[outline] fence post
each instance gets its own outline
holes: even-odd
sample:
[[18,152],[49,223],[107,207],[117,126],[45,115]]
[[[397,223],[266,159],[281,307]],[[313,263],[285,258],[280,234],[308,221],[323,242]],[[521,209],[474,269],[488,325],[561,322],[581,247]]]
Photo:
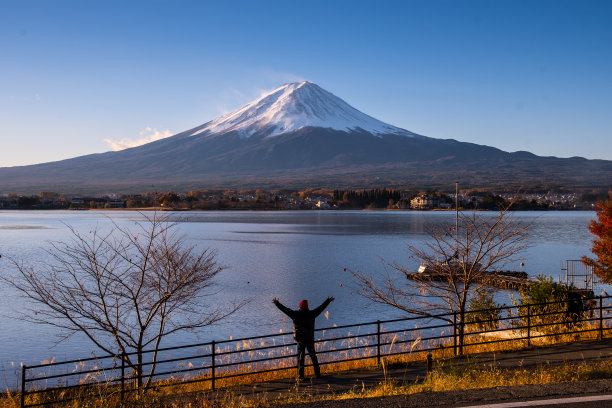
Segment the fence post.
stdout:
[[453,344],[454,354],[456,357],[457,353],[457,339],[456,312],[453,312]]
[[530,305],[527,305],[527,344],[529,348],[531,345],[531,327],[530,320],[531,316]]
[[211,360],[211,389],[215,391],[215,342],[213,339],[212,343]]
[[377,365],[380,366],[381,362],[381,335],[380,324],[380,320],[378,320],[377,323]]
[[433,362],[432,355],[431,351],[428,351],[427,356],[427,375],[431,374]]
[[25,386],[26,382],[26,378],[25,378],[27,366],[26,365],[22,363],[21,384],[20,408],[24,408],[25,404],[25,399],[26,391]]
[[599,340],[603,340],[603,298],[600,294],[599,299]]
[[122,351],[121,356],[121,379],[120,400],[120,406],[123,407],[124,405],[125,385],[125,369],[126,353]]

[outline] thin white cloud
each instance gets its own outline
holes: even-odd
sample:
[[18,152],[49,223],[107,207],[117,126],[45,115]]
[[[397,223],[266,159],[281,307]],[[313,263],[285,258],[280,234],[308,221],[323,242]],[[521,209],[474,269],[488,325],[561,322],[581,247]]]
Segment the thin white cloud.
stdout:
[[139,138],[135,140],[127,138],[123,138],[119,140],[103,139],[109,145],[112,150],[117,151],[146,144],[155,141],[169,137],[173,135],[171,131],[167,129],[163,131],[159,131],[158,129],[147,126],[146,128],[139,132]]
[[[224,115],[237,109],[254,100],[287,83],[296,82],[301,82],[307,79],[302,76],[291,73],[264,68],[249,73],[247,81],[241,81],[244,85],[241,89],[247,89],[243,92],[230,85],[222,90],[212,99],[216,102],[213,106],[218,115]],[[255,87],[251,86],[254,83],[259,85]]]
[[297,82],[301,82],[307,80],[307,78],[297,74],[290,72],[274,70],[275,69],[262,69],[262,76],[268,80],[274,83],[278,83],[278,86],[282,85],[286,83]]
[[217,95],[215,109],[222,115],[230,112],[234,110],[248,102],[248,97],[244,94],[238,90],[232,87],[223,90]]
[[271,88],[267,89],[258,88],[256,91],[258,93],[258,97],[261,97],[267,94],[273,90],[285,84],[289,83],[298,82],[302,82],[308,80],[308,79],[300,75],[288,72],[284,72],[270,69],[264,69],[263,72],[263,76],[272,84]]

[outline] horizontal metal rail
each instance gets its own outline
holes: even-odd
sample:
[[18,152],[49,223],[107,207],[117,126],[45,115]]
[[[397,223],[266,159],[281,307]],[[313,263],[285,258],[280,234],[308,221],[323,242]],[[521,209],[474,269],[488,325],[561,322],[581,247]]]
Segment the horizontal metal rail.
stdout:
[[[337,331],[372,326],[372,331],[354,334],[348,333],[316,340],[318,355],[329,356],[318,364],[325,365],[371,359],[404,354],[411,352],[419,353],[436,350],[463,349],[483,345],[507,342],[528,341],[541,338],[599,331],[602,337],[608,320],[603,315],[605,310],[608,315],[612,305],[602,305],[611,295],[578,300],[583,303],[583,310],[577,315],[568,314],[567,310],[551,310],[557,305],[566,305],[577,301],[570,300],[499,307],[472,311],[443,313],[425,316],[417,316],[328,327],[317,329],[317,333]],[[161,384],[156,379],[152,388],[156,389],[209,381],[214,390],[215,381],[251,375],[295,369],[295,365],[280,362],[297,357],[297,353],[274,354],[294,347],[297,343],[270,344],[261,340],[287,336],[291,333],[277,333],[268,335],[247,337],[161,348],[157,350],[145,350],[141,354],[210,347],[209,351],[195,355],[142,362],[138,367],[161,366],[191,360],[203,360],[201,366],[193,366],[143,374],[143,378],[159,378],[201,371],[198,378],[184,378]],[[27,366],[22,367],[22,385],[21,406],[34,407],[72,401],[81,398],[69,393],[60,399],[25,404],[25,396],[39,394],[38,400],[44,400],[40,394],[53,393],[99,386],[111,389],[95,395],[116,395],[140,391],[134,387],[124,388],[125,381],[133,382],[135,377],[124,374],[124,367],[135,369],[136,365],[128,366],[128,357],[139,353],[132,352],[121,355],[107,355]],[[95,361],[100,363],[113,358],[113,366],[88,368],[84,370],[65,373],[53,373],[27,377],[27,373],[37,369],[88,363]],[[40,383],[55,379],[67,379],[79,376],[120,371],[122,376],[109,376],[103,381],[95,381],[72,385],[62,384],[49,388],[41,387]],[[498,338],[474,342],[475,336],[514,330],[518,335],[511,338]],[[384,327],[418,320],[422,321],[443,320],[445,324],[432,324],[420,327]],[[247,346],[239,349],[240,343],[258,339],[260,345],[253,347]],[[236,347],[222,350],[219,346],[235,342]],[[471,321],[468,316],[473,315],[492,317]],[[37,389],[26,390],[27,383],[37,383]],[[463,341],[458,345],[458,330],[462,327]],[[334,345],[341,341],[339,348],[325,349],[326,344]],[[414,332],[430,332],[426,335],[412,338]],[[407,351],[407,344],[418,342],[418,348],[413,350],[414,345]],[[234,369],[240,366],[249,367],[244,373]],[[265,367],[270,362],[283,365],[275,367]],[[372,349],[371,354],[363,355],[363,349]],[[509,322],[509,327],[497,327],[504,322]],[[469,331],[470,327],[478,327],[478,331]],[[398,345],[398,350],[392,351],[393,345]],[[591,308],[584,309],[587,301]],[[569,330],[558,331],[561,326]],[[492,329],[482,329],[492,324]],[[228,358],[226,362],[217,361]],[[547,330],[554,327],[558,330]]]

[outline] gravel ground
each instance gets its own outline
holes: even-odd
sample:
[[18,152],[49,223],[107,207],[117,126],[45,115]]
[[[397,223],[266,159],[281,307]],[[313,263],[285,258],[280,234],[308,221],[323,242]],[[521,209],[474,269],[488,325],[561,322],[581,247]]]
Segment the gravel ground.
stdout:
[[[468,390],[439,392],[427,392],[409,395],[386,397],[351,399],[335,401],[319,401],[315,403],[306,403],[279,405],[279,407],[292,408],[353,408],[370,407],[393,408],[432,407],[458,407],[483,404],[524,401],[538,399],[574,397],[612,393],[612,380],[606,379],[583,382],[544,384],[546,385],[531,385],[489,388]],[[612,400],[599,403],[600,407],[612,406]]]

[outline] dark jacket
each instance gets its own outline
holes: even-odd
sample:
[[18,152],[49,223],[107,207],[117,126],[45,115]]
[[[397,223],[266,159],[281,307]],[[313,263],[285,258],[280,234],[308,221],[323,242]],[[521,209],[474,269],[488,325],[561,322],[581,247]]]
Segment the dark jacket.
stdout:
[[275,302],[275,304],[279,309],[293,320],[294,326],[294,339],[299,343],[309,343],[314,342],[315,319],[329,304],[333,300],[327,299],[318,307],[312,310],[306,309],[292,310],[283,305],[279,302]]

